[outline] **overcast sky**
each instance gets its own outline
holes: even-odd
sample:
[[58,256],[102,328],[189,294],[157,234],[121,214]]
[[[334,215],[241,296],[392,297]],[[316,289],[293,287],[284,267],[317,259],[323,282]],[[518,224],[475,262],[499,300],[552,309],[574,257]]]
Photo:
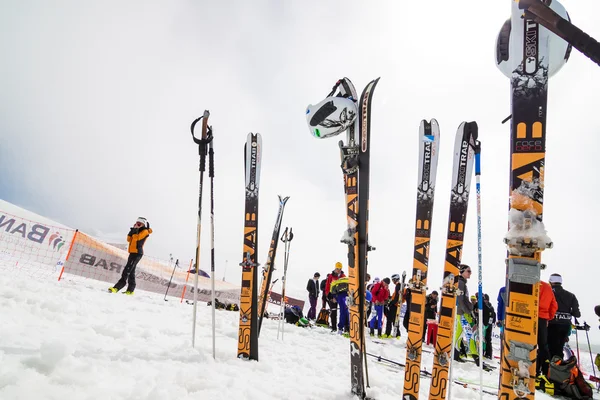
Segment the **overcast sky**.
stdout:
[[[483,262],[484,290],[494,299],[503,284],[509,172],[509,125],[499,123],[510,113],[509,80],[495,67],[495,42],[498,30],[510,14],[510,0],[487,1],[485,7],[442,0],[426,2],[136,1],[5,1],[1,3],[0,124],[0,197],[85,232],[122,241],[138,215],[147,217],[154,231],[146,246],[147,254],[190,260],[195,250],[198,191],[198,151],[189,134],[189,124],[207,108],[215,133],[216,249],[217,277],[239,284],[241,275],[244,193],[243,146],[248,132],[261,132],[263,145],[259,219],[259,263],[265,263],[278,205],[277,194],[290,196],[282,226],[293,226],[296,235],[291,247],[288,284],[292,295],[306,298],[305,282],[317,270],[324,277],[338,260],[346,264],[346,247],[339,242],[345,228],[345,205],[337,139],[317,140],[310,135],[303,115],[307,104],[321,101],[338,78],[348,76],[360,91],[372,78],[381,77],[373,103],[370,214],[370,242],[378,249],[370,254],[369,272],[380,278],[412,269],[417,172],[418,128],[421,119],[437,118],[442,131],[430,258],[429,288],[437,289],[441,283],[445,247],[454,136],[460,121],[478,121],[482,148]],[[593,306],[600,303],[597,287],[599,275],[596,259],[598,214],[591,208],[597,205],[598,181],[597,151],[599,144],[598,100],[600,69],[576,50],[567,64],[550,82],[547,129],[547,157],[544,221],[556,248],[543,252],[543,280],[556,271],[563,275],[566,288],[578,294],[585,318],[596,328]],[[600,6],[595,0],[563,1],[575,23],[595,37]],[[462,261],[477,268],[476,209],[474,178]],[[202,267],[209,270],[209,201],[205,202]],[[274,277],[279,277],[283,269],[283,248],[280,244]],[[471,292],[477,291],[476,273],[469,284]]]

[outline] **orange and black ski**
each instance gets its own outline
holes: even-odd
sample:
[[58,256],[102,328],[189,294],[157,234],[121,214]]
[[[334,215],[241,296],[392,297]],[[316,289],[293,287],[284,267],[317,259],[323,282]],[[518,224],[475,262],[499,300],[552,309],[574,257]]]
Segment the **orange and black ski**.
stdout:
[[[500,69],[511,81],[512,107],[511,136],[509,230],[505,238],[508,249],[504,330],[501,339],[500,399],[533,399],[535,395],[535,383],[537,350],[539,286],[541,265],[541,251],[552,246],[542,221],[546,140],[546,124],[548,79],[564,65],[570,53],[570,45],[533,20],[530,15],[524,16],[521,1],[513,1],[511,19],[507,20],[500,33],[497,44],[497,64]],[[562,18],[569,19],[567,12],[558,1],[552,1],[549,7]]]
[[419,131],[419,156],[415,236],[413,267],[411,276],[407,286],[411,292],[410,316],[406,346],[407,349],[403,396],[404,400],[418,400],[421,371],[421,351],[423,339],[424,319],[424,314],[426,303],[426,289],[428,272],[429,246],[431,234],[435,186],[440,137],[439,126],[437,120],[433,119],[429,122],[421,120]]
[[242,268],[242,278],[240,300],[240,312],[238,346],[238,358],[258,360],[258,334],[257,269],[258,265],[257,258],[258,223],[258,201],[260,178],[260,169],[262,154],[262,140],[260,134],[249,133],[245,147],[245,218],[244,229],[243,260],[240,264]]
[[474,150],[478,134],[478,128],[476,122],[462,122],[457,131],[454,149],[454,158],[446,254],[445,259],[443,283],[441,289],[441,304],[432,373],[429,400],[441,400],[446,398],[446,392],[448,384],[448,368],[453,356],[451,352],[454,335],[454,322],[456,311],[456,299],[458,284],[459,267],[461,259],[472,173],[474,162]]

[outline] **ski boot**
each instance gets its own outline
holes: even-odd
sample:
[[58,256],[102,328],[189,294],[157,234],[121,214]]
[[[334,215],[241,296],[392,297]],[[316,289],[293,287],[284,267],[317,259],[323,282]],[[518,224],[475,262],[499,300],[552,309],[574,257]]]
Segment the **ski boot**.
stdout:
[[135,293],[132,291],[128,291],[130,290],[126,291],[125,290],[124,294],[131,296]]
[[108,288],[108,292],[111,293],[117,293],[118,291],[119,290],[113,287],[109,287],[111,288]]

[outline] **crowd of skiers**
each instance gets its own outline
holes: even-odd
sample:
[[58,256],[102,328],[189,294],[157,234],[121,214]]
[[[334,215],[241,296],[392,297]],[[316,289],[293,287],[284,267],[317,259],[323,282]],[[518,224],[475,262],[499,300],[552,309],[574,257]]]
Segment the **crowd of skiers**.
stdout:
[[[411,296],[410,291],[406,286],[403,290],[398,273],[382,279],[375,277],[372,282],[369,274],[366,276],[366,306],[367,325],[371,336],[375,336],[375,330],[380,338],[400,337],[399,320],[402,303],[407,303],[403,324],[404,328],[408,330],[410,303]],[[348,285],[348,279],[342,269],[342,264],[337,262],[333,271],[324,279],[319,282],[320,275],[317,271],[307,284],[307,289],[309,296],[310,308],[306,317],[320,325],[328,325],[332,331],[343,335],[349,333],[349,314],[347,305]],[[437,313],[438,293],[434,291],[427,296],[425,318],[431,320],[435,320]],[[317,314],[316,310],[319,296],[321,297],[321,311]],[[426,325],[422,334],[424,339],[426,332]],[[386,321],[384,332],[384,317]],[[395,286],[390,288],[391,283]]]
[[[506,292],[504,287],[500,289],[497,299],[498,303],[497,314],[488,294],[483,294],[482,321],[479,321],[478,304],[478,295],[470,296],[467,285],[472,273],[471,267],[462,263],[459,267],[457,305],[456,314],[458,318],[455,331],[455,348],[454,359],[460,362],[469,356],[479,365],[478,334],[478,324],[482,322],[483,332],[483,358],[493,359],[492,334],[493,326],[499,326],[502,332],[505,313]],[[576,323],[581,314],[576,296],[562,287],[562,277],[558,274],[552,274],[548,283],[541,282],[539,297],[538,352],[538,375],[547,375],[550,360],[555,356],[562,357],[564,345],[568,340],[574,318]],[[367,273],[366,292],[366,317],[370,335],[382,338],[400,337],[399,323],[401,303],[406,303],[405,313],[402,325],[408,331],[410,316],[411,290],[407,287],[403,288],[398,273],[380,280],[377,276],[371,282],[371,278]],[[307,282],[307,290],[309,294],[310,307],[307,318],[340,334],[347,334],[349,330],[349,316],[347,304],[348,279],[344,273],[341,262],[337,262],[333,271],[327,275],[326,279],[321,280],[318,272]],[[434,290],[426,296],[425,313],[425,321],[436,321],[438,310],[438,293]],[[317,314],[317,305],[321,297],[321,311]],[[428,324],[424,324],[423,337],[424,341]],[[384,331],[384,317],[386,320]]]

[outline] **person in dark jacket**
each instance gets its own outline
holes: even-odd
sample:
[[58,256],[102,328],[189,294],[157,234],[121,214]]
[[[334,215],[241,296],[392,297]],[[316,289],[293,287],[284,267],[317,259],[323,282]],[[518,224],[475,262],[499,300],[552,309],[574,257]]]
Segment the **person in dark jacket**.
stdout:
[[320,273],[316,272],[313,277],[313,278],[308,280],[306,289],[307,289],[309,296],[310,307],[307,316],[309,320],[316,320],[316,309],[319,292],[320,288],[319,283]]
[[403,319],[403,327],[406,329],[407,333],[409,329],[410,315],[410,307],[412,299],[412,293],[409,287],[407,286],[404,291],[403,296],[403,302],[407,303],[406,304],[406,306],[405,313]]
[[125,294],[129,295],[133,295],[136,286],[135,275],[136,266],[143,256],[143,247],[147,238],[152,232],[148,221],[144,217],[139,217],[132,228],[131,227],[127,237],[127,240],[129,244],[128,249],[129,255],[127,263],[123,269],[121,279],[112,287],[108,289],[109,292],[116,293],[123,288],[127,283],[127,289]]
[[563,351],[563,345],[567,342],[571,329],[571,319],[581,317],[578,300],[576,296],[562,287],[562,277],[558,274],[552,274],[549,279],[558,307],[554,317],[548,324],[548,344],[550,355],[550,361],[554,356],[558,356],[562,359],[564,358]]
[[484,340],[484,344],[483,348],[484,352],[483,358],[484,357],[488,359],[493,359],[492,336],[493,328],[496,322],[496,313],[493,306],[490,302],[489,294],[483,294],[483,318]]
[[502,340],[502,337],[504,326],[505,307],[506,301],[506,287],[504,286],[500,288],[497,298],[497,320],[496,324],[500,329],[500,335]]
[[425,318],[423,330],[423,341],[425,342],[426,335],[428,326],[427,323],[428,320],[437,320],[438,298],[438,292],[434,290],[430,294],[426,296],[426,301],[424,313],[424,318]]
[[[398,309],[401,305],[400,303],[399,305],[401,287],[400,278],[399,274],[393,274],[391,278],[395,286],[394,291],[390,300],[388,304],[386,316],[386,326],[385,333],[383,337],[391,337],[392,328],[395,323]],[[397,336],[398,337],[400,336],[400,332],[398,329]]]
[[320,290],[322,294],[322,309],[325,309],[327,304],[327,298],[325,292],[326,285],[329,274],[328,274],[326,278],[327,279],[321,280],[320,285]]

